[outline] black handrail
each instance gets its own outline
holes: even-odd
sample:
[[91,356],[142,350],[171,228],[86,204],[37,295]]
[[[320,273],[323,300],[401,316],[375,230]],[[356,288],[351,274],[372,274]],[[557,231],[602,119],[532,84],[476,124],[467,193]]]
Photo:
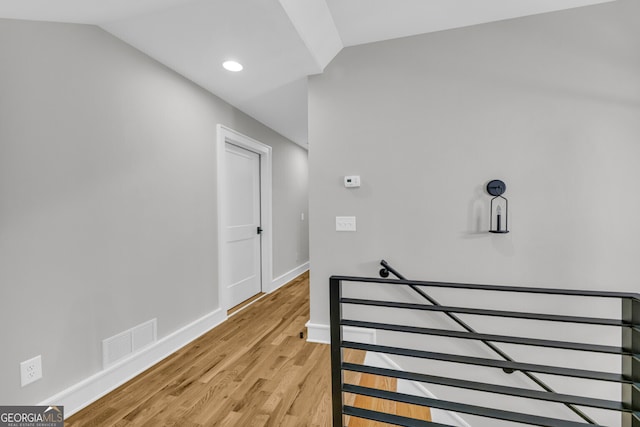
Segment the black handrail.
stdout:
[[[380,276],[386,278],[391,273],[401,280],[408,280],[385,260],[381,260],[380,264],[384,267],[379,272]],[[551,393],[557,393],[553,389],[535,375],[528,371],[524,370],[520,370],[523,374],[545,391]],[[482,339],[478,339],[484,344],[507,362],[516,362],[515,360],[488,340]],[[463,328],[470,333],[474,334],[478,334],[478,332],[454,314],[448,311],[441,312],[446,315]],[[443,306],[440,303],[417,286],[412,284],[407,284],[411,289],[435,306]],[[597,423],[582,411],[573,405],[565,402],[564,405],[588,423],[596,425]],[[508,374],[515,372],[513,368],[503,368],[503,371]]]

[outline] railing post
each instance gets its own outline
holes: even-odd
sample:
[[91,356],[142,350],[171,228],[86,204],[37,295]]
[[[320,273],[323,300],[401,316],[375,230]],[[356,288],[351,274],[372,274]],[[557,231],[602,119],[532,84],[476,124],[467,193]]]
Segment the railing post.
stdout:
[[640,390],[638,387],[640,380],[640,300],[629,298],[622,299],[622,318],[625,323],[629,323],[631,326],[623,328],[623,334],[622,339],[623,349],[633,354],[623,356],[622,365],[622,372],[625,378],[631,379],[634,384],[623,384],[622,395],[622,402],[627,406],[633,410],[633,413],[623,413],[622,418],[622,427],[640,427],[640,420],[636,414],[640,413]]
[[342,427],[343,425],[342,376],[342,350],[341,346],[342,340],[342,329],[340,325],[342,317],[342,312],[340,300],[342,291],[341,286],[341,281],[332,277],[330,280],[330,327],[331,349],[331,372],[332,394],[332,411],[333,427]]

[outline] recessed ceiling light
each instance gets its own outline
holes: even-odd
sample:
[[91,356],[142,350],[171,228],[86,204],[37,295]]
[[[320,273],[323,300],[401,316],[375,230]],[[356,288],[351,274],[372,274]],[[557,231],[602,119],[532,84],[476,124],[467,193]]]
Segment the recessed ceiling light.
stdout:
[[243,66],[239,63],[235,61],[229,60],[227,61],[226,61],[222,64],[225,69],[229,71],[236,72],[243,70]]

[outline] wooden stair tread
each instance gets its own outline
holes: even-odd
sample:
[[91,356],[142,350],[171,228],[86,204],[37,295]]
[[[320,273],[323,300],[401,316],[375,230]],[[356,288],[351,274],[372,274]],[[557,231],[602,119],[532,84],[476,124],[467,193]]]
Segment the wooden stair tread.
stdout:
[[396,405],[396,415],[418,419],[428,421],[432,421],[430,408],[422,406],[398,402]]
[[[344,404],[350,406],[428,421],[432,421],[430,408],[361,395],[357,395],[349,393],[344,393]],[[397,391],[397,379],[383,376],[346,371],[344,374],[344,382],[350,384],[355,384],[366,387],[389,391]],[[344,416],[344,425],[348,427],[390,427],[394,425],[354,417]],[[365,352],[358,350],[345,350],[344,357],[345,362],[362,364],[365,359]]]

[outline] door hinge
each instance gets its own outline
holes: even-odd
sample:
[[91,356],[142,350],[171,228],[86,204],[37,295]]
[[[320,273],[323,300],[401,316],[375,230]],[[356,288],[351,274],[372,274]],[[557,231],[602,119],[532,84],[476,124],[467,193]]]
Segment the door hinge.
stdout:
[[257,234],[260,234],[258,235],[262,234],[263,230],[259,225],[257,228]]

